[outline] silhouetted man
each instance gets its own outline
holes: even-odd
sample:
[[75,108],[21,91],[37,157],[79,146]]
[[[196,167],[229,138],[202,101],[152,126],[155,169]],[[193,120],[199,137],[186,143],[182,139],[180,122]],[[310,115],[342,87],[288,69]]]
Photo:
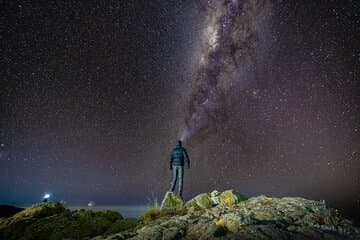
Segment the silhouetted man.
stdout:
[[171,191],[173,192],[175,189],[176,182],[179,177],[179,184],[178,182],[179,192],[179,196],[182,197],[183,187],[184,166],[184,162],[185,156],[188,164],[188,168],[190,168],[190,160],[187,152],[185,148],[182,147],[182,143],[179,139],[176,145],[176,147],[172,150],[170,164],[170,168],[173,172],[173,176],[171,184]]

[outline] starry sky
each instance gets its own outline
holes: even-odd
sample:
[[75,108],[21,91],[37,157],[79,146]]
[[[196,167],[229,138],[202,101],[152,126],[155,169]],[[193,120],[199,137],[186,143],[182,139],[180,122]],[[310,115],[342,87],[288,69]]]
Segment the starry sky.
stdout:
[[[349,214],[360,210],[360,107],[359,91],[360,59],[360,3],[354,0],[342,1],[338,0],[300,1],[290,0],[256,1],[255,8],[265,10],[248,18],[249,26],[255,28],[246,60],[230,66],[222,61],[216,84],[206,85],[205,98],[202,91],[205,79],[199,78],[204,50],[204,32],[210,16],[218,11],[207,1],[145,1],[49,1],[45,3],[26,1],[0,2],[1,83],[0,87],[0,204],[25,205],[40,201],[43,192],[51,192],[54,200],[66,200],[70,205],[86,204],[90,199],[101,205],[114,204],[146,204],[155,198],[160,199],[170,186],[171,173],[168,169],[169,154],[185,128],[195,130],[184,142],[191,159],[191,168],[185,172],[184,197],[188,199],[200,192],[207,192],[232,188],[249,196],[264,194],[272,196],[298,196],[325,201]],[[191,127],[193,114],[197,114],[200,99],[206,101],[208,95],[211,105],[206,105],[206,123]],[[221,9],[236,2],[247,17],[246,4],[250,0],[224,1]],[[230,56],[219,52],[216,64]],[[257,26],[254,19],[263,19]],[[229,70],[233,76],[225,78]]]

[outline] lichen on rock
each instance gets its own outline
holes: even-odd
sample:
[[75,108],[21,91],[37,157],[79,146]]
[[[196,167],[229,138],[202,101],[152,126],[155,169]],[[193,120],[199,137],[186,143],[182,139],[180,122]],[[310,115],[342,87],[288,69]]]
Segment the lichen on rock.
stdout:
[[176,195],[172,192],[168,191],[165,195],[160,207],[161,210],[178,210],[182,208],[184,204],[183,200],[180,197]]
[[187,210],[185,216],[174,215],[170,217],[160,218],[137,233],[132,239],[151,239],[150,236],[155,237],[154,239],[216,239],[220,237],[222,239],[325,239],[360,239],[360,229],[352,225],[349,221],[342,219],[340,214],[336,211],[327,209],[326,205],[322,202],[296,197],[273,198],[262,195],[255,197],[247,198],[239,193],[232,190],[228,190],[220,193],[216,191],[209,193],[203,193],[196,196],[184,204],[184,208]]
[[232,190],[227,190],[223,192],[219,195],[219,200],[220,204],[224,204],[228,206],[231,206],[247,199],[245,196],[239,193]]
[[207,209],[213,207],[213,202],[212,202],[210,194],[206,193],[203,193],[196,196],[185,204],[185,207],[188,208],[192,207],[196,209]]

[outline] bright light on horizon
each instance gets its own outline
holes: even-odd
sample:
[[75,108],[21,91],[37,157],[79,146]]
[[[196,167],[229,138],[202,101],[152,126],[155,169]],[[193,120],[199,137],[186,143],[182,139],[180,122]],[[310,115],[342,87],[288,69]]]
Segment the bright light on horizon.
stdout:
[[51,195],[52,194],[46,193],[45,193],[43,197],[45,199],[49,199]]

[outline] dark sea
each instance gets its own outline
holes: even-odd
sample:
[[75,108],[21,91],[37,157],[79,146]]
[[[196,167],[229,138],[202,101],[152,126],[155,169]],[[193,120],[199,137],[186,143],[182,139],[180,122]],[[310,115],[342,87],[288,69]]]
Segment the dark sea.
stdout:
[[118,211],[123,217],[128,218],[137,218],[141,216],[149,207],[145,205],[133,206],[135,205],[121,205],[97,206],[96,205],[92,207],[84,206],[69,206],[67,207],[71,210],[83,209],[97,211],[103,211],[107,210]]

